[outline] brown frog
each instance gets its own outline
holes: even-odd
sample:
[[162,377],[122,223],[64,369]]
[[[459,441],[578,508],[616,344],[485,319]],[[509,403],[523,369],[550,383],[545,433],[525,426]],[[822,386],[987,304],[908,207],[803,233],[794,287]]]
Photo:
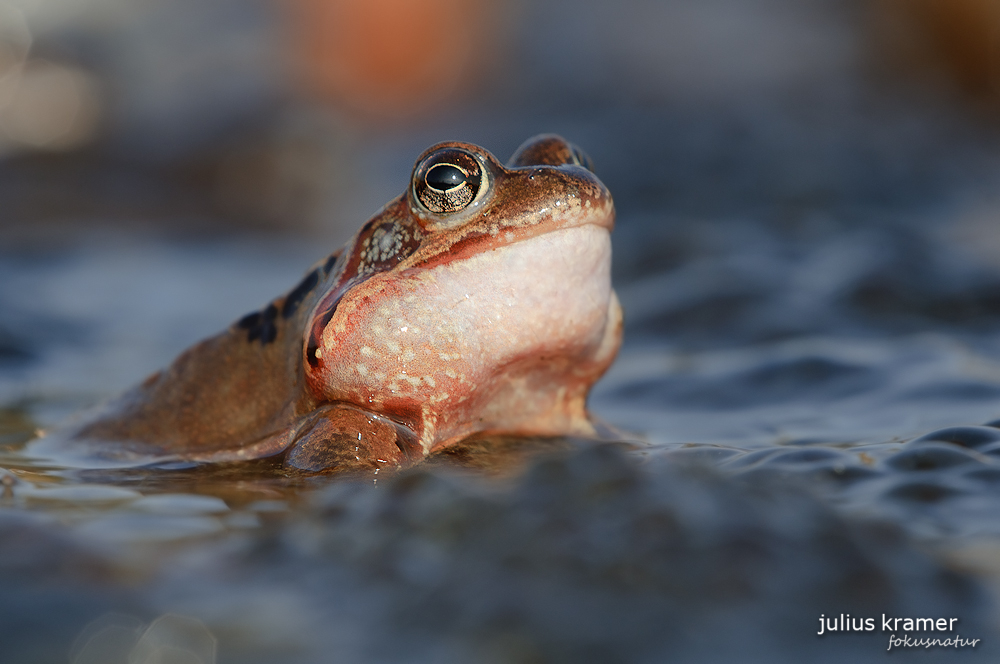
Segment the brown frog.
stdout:
[[344,248],[315,265],[292,290],[183,353],[167,368],[151,376],[72,429],[35,442],[34,454],[67,453],[102,464],[174,460],[224,462],[283,455],[284,466],[307,471],[407,466],[472,434],[592,435],[596,432],[584,405],[590,388],[612,363],[622,339],[621,309],[610,285],[612,198],[581,151],[558,136],[542,135],[523,144],[505,167],[483,148],[453,141],[432,146],[416,162],[407,191],[371,218]]

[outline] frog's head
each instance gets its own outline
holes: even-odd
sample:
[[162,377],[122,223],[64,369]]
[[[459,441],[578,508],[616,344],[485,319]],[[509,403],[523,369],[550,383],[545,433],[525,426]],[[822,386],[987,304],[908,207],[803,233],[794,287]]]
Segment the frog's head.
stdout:
[[558,136],[544,135],[525,142],[505,167],[483,148],[453,141],[432,146],[416,162],[406,194],[391,202],[358,232],[331,272],[328,290],[315,306],[305,333],[303,364],[308,388],[317,400],[350,403],[385,414],[415,428],[426,451],[480,430],[546,434],[591,432],[584,405],[588,390],[611,363],[620,343],[621,313],[610,285],[610,233],[615,219],[611,195],[590,169],[589,158]]

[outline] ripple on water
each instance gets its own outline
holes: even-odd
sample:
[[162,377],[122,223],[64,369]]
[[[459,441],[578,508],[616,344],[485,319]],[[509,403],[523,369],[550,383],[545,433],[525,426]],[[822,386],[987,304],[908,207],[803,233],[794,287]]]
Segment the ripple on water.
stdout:
[[722,410],[785,402],[837,400],[877,389],[886,376],[874,368],[832,357],[807,355],[801,357],[777,358],[755,363],[749,367],[721,367],[715,371],[696,374],[684,372],[639,380],[617,388],[609,396],[615,399],[648,403],[668,403],[675,406]]
[[202,537],[219,533],[225,530],[224,522],[219,518],[204,516],[138,513],[113,513],[82,522],[74,530],[83,540],[104,545],[115,543],[152,544]]
[[908,503],[923,504],[938,503],[946,499],[966,493],[961,487],[951,485],[943,478],[936,481],[930,478],[916,480],[904,479],[894,483],[895,485],[885,491],[883,495],[890,500],[900,500]]
[[[371,582],[369,596],[391,604],[387,613],[377,603],[367,606],[397,638],[367,644],[382,662],[411,661],[428,644],[447,639],[445,662],[480,661],[502,643],[521,642],[535,661],[672,661],[695,651],[707,661],[798,661],[832,657],[831,661],[873,661],[882,656],[881,635],[874,639],[816,640],[814,624],[830,605],[855,615],[916,611],[958,611],[975,631],[974,598],[959,591],[951,572],[936,576],[898,528],[886,523],[844,521],[799,484],[775,476],[765,483],[748,474],[739,478],[683,463],[668,453],[642,465],[614,450],[598,448],[539,463],[507,491],[486,490],[480,485],[420,471],[386,483],[386,491],[370,491],[359,501],[360,487],[333,487],[319,494],[301,516],[309,538],[287,533],[280,545],[299,552],[297,573],[314,564],[327,569],[346,564]],[[752,632],[755,652],[741,655]],[[234,566],[252,577],[254,565]]]
[[716,464],[741,455],[746,454],[743,450],[732,448],[709,445],[691,445],[668,450],[662,453],[662,456],[681,462]]
[[103,504],[110,505],[133,502],[142,497],[142,493],[127,488],[108,485],[90,484],[68,484],[70,485],[50,486],[36,488],[29,485],[19,485],[17,492],[30,502],[48,503],[50,507],[78,507],[88,505],[96,506]]
[[985,447],[993,443],[1000,443],[1000,429],[990,424],[982,426],[956,426],[937,430],[914,439],[913,444],[928,442],[942,442],[969,448],[978,449]]
[[986,468],[977,468],[970,470],[964,474],[965,477],[992,489],[1000,489],[1000,467],[990,467]]
[[905,449],[885,459],[883,463],[890,468],[907,473],[929,471],[952,468],[959,466],[982,464],[986,461],[982,455],[976,454],[960,446],[919,439],[908,444]]
[[221,513],[230,511],[228,505],[219,497],[193,494],[170,493],[143,496],[129,505],[130,509],[157,514],[170,515],[192,515]]

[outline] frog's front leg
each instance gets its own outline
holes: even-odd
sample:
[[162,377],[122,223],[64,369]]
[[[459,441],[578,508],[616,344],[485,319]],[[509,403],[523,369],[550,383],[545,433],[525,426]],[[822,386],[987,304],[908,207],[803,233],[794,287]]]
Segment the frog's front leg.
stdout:
[[310,421],[304,424],[286,453],[284,463],[286,467],[307,472],[355,471],[385,468],[395,469],[412,465],[423,458],[423,451],[414,432],[406,426],[380,415],[346,405],[339,404],[322,407],[310,415]]

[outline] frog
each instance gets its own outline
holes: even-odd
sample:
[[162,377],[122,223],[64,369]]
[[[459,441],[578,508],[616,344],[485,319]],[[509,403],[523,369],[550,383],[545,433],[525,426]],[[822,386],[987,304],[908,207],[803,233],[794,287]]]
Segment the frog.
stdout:
[[523,143],[505,165],[478,145],[456,141],[435,144],[417,158],[406,191],[379,210],[343,247],[315,263],[292,289],[180,354],[174,362],[61,432],[41,438],[30,448],[35,455],[68,454],[91,465],[196,464],[271,459],[288,471],[308,473],[406,468],[475,435],[597,437],[600,426],[587,409],[588,393],[614,360],[622,341],[622,310],[611,284],[611,234],[615,221],[614,201],[584,152],[560,136],[545,133]]

